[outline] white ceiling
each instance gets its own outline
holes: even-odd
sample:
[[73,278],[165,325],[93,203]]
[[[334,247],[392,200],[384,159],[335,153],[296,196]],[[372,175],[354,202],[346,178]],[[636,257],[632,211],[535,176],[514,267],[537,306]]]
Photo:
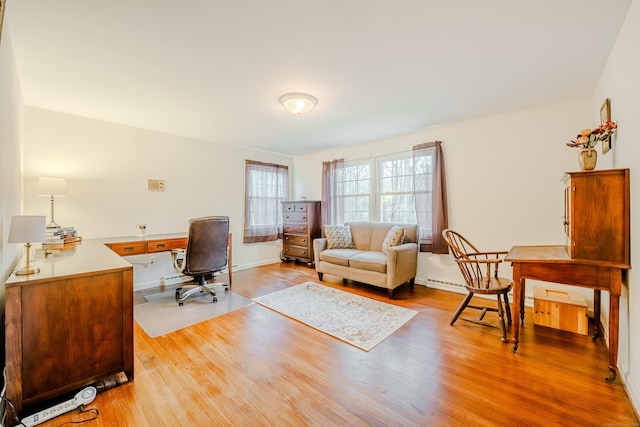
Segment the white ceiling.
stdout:
[[[440,124],[563,100],[591,96],[632,0],[227,0],[7,0],[5,27],[13,43],[25,104],[33,106],[197,139],[293,155],[403,134]],[[286,92],[306,92],[318,97],[318,106],[308,115],[294,116],[278,105],[278,98]]]

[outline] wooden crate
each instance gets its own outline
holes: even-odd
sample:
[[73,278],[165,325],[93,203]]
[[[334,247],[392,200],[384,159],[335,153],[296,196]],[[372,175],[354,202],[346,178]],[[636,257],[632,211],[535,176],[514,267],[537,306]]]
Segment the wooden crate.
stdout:
[[557,290],[552,290],[539,287],[534,287],[534,324],[559,329],[584,335],[588,335],[588,328],[587,305],[584,299],[578,294]]

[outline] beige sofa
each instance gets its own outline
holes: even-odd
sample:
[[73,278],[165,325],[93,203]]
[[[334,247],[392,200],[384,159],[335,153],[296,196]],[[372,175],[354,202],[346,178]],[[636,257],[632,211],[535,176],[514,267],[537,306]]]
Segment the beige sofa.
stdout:
[[[314,261],[319,278],[322,282],[324,273],[342,277],[344,282],[348,279],[388,289],[389,298],[394,299],[395,288],[407,282],[413,288],[417,267],[418,246],[417,241],[417,224],[399,224],[364,222],[348,223],[353,243],[353,248],[328,248],[327,237],[314,239]],[[393,225],[404,228],[404,240],[397,245],[386,248],[386,255],[382,249],[383,243]]]

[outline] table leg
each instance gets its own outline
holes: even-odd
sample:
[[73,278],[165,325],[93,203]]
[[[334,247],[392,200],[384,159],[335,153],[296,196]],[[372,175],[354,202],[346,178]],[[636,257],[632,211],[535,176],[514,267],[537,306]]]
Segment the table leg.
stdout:
[[606,378],[607,381],[614,381],[617,377],[617,366],[618,344],[619,322],[619,295],[617,295],[612,292],[610,295],[609,332],[609,377]]
[[525,279],[520,276],[520,265],[513,265],[514,300],[512,306],[512,341],[513,343],[512,352],[516,352],[518,348],[520,323],[524,316],[524,295]]
[[601,290],[595,288],[594,293],[594,330],[593,341],[600,337],[600,325],[601,303]]

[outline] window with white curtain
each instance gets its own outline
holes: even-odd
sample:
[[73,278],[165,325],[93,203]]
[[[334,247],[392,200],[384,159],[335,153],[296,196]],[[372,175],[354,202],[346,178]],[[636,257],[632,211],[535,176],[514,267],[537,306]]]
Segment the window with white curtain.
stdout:
[[272,241],[282,237],[283,218],[282,211],[282,202],[289,200],[289,178],[287,166],[246,160],[245,181],[245,206],[244,243],[250,243]]

